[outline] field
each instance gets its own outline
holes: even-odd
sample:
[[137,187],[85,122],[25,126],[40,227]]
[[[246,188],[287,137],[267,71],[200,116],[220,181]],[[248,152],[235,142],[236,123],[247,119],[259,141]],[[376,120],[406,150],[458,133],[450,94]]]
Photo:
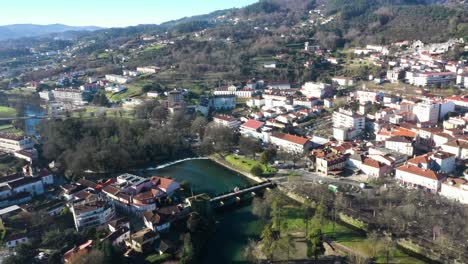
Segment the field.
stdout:
[[16,110],[13,108],[2,106],[0,106],[0,118],[6,118],[15,117],[16,113]]
[[251,171],[252,167],[258,165],[262,168],[263,172],[263,174],[271,174],[276,173],[276,168],[274,168],[270,166],[262,164],[254,160],[243,157],[236,155],[229,155],[225,157],[226,161],[227,161],[234,166],[242,170],[249,172]]

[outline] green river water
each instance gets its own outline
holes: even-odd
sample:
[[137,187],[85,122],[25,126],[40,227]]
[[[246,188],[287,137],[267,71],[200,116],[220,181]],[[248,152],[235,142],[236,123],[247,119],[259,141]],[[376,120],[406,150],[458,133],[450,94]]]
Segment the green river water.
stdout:
[[[256,216],[252,214],[250,205],[246,205],[222,212],[217,215],[219,222],[216,233],[210,242],[203,263],[241,263],[245,262],[243,255],[243,248],[247,245],[249,238],[258,238],[262,228],[262,224]],[[227,191],[231,191],[236,187],[242,187],[253,183],[251,180],[228,169],[217,164],[210,160],[189,160],[163,168],[147,172],[148,175],[156,175],[174,178],[180,182],[185,181],[190,182],[195,193],[206,193],[211,196]]]

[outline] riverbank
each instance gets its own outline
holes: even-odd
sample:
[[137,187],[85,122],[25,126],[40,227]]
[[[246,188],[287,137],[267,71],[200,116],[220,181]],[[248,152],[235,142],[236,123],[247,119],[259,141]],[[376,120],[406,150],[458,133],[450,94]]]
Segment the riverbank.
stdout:
[[[343,221],[342,224],[338,220],[334,224],[331,220],[324,231],[324,233],[333,236],[334,240],[328,242],[333,246],[334,250],[329,253],[343,256],[352,255],[364,260],[368,260],[372,259],[371,252],[375,251],[375,246],[367,240],[367,231]],[[264,182],[266,179],[256,176],[231,164],[218,154],[214,155],[210,156],[210,159],[218,164],[236,172],[241,175],[257,182]],[[426,263],[420,259],[412,257],[399,249],[395,249],[393,254],[395,254],[388,259],[395,263]],[[276,187],[288,197],[302,205],[302,204],[306,204],[310,205],[311,201],[304,197],[295,193],[280,185]],[[385,263],[386,259],[382,255],[378,255],[374,258],[376,263]],[[302,217],[298,217],[297,219],[288,219],[288,222],[295,223],[297,229],[297,223],[302,223]],[[298,230],[291,229],[292,233],[297,234]],[[299,243],[299,248],[302,248],[306,246]],[[287,216],[294,215],[298,215],[297,213],[293,214],[288,213]],[[362,231],[362,233],[354,230],[354,228]],[[349,226],[353,226],[353,228],[347,227]],[[303,230],[303,228],[299,228],[299,230]]]
[[223,158],[222,158],[220,154],[214,154],[209,156],[209,159],[216,163],[240,174],[247,178],[254,181],[258,183],[265,182],[266,180],[254,175],[249,172],[243,170],[239,168],[238,168],[231,164]]

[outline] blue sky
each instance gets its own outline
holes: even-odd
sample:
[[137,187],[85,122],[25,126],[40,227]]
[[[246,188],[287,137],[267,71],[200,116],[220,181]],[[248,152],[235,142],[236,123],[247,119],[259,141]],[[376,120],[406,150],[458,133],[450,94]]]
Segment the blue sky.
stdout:
[[118,27],[142,24],[158,24],[162,22],[189,16],[208,13],[215,10],[246,6],[258,0],[9,0],[0,2],[0,25],[33,23],[34,24],[51,24],[58,23],[76,26],[84,26],[93,25],[107,27]]

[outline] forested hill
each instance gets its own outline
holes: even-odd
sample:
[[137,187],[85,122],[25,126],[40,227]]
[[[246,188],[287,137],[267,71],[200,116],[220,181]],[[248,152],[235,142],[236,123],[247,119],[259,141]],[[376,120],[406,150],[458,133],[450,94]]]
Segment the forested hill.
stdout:
[[[269,0],[265,0],[243,8],[219,11],[206,15],[190,17],[164,23],[160,25],[145,25],[120,29],[103,30],[91,34],[91,38],[106,35],[103,39],[109,39],[109,35],[116,39],[123,40],[136,34],[156,34],[165,32],[180,33],[187,33],[199,31],[205,29],[212,29],[215,33],[220,29],[224,30],[226,36],[236,31],[239,25],[251,25],[261,27],[266,27],[273,32],[284,30],[284,27],[293,28],[301,27],[300,33],[307,37],[315,36],[323,40],[323,45],[331,48],[349,43],[362,44],[372,42],[386,43],[403,39],[419,39],[425,41],[440,41],[450,37],[468,37],[468,14],[466,1],[462,0]],[[329,22],[322,24],[323,19],[332,18]],[[235,19],[236,23],[228,23]],[[319,14],[312,10],[318,10]]]

